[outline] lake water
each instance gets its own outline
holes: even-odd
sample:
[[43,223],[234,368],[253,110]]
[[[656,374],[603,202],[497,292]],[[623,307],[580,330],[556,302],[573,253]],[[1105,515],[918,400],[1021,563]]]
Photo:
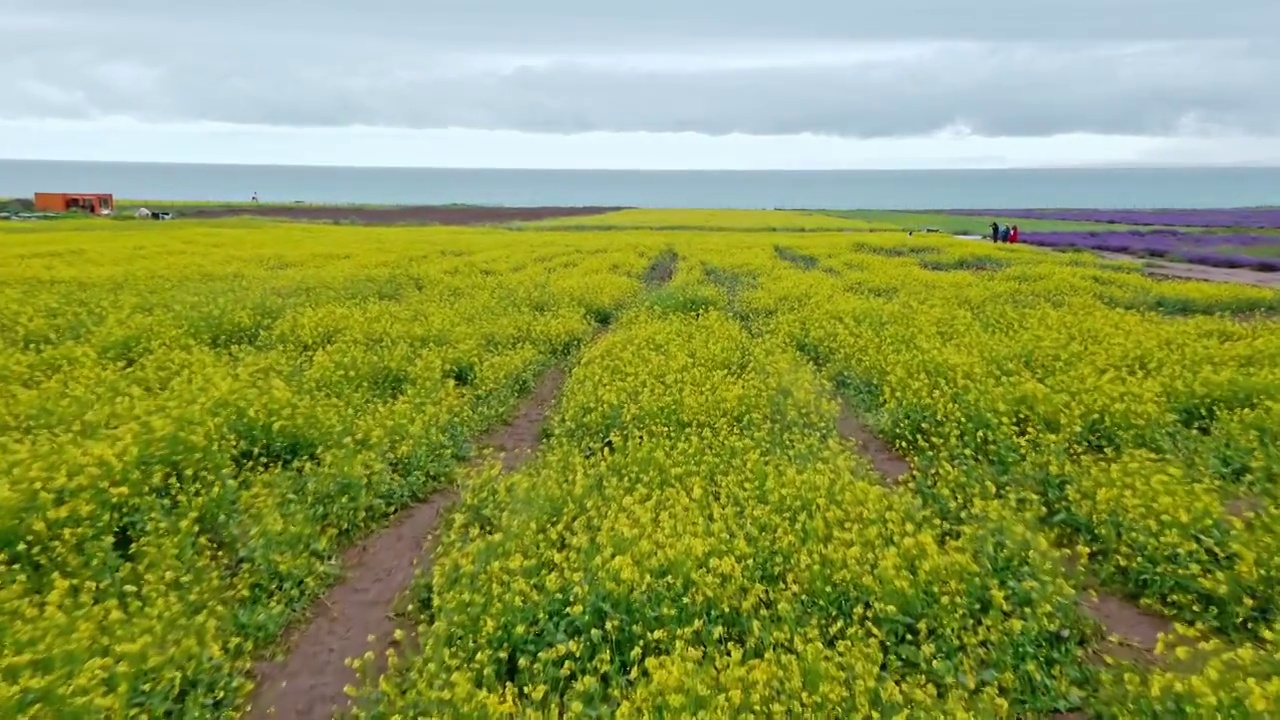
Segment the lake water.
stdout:
[[1088,208],[1224,207],[1280,205],[1280,168],[1199,168],[860,171],[593,171],[311,167],[26,161],[0,160],[0,197],[28,197],[34,192],[108,192],[127,199],[247,201],[255,191],[263,201],[404,204],[442,204],[457,203],[516,206],[617,205],[648,207],[886,209],[1083,207]]

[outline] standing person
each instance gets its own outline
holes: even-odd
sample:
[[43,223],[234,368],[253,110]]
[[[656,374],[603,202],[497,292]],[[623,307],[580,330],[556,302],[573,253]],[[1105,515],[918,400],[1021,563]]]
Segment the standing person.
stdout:
[[1018,227],[1015,223],[1011,228],[1011,232],[1010,243],[1017,244],[1019,240],[1019,231]]
[[999,226],[997,222],[993,221],[990,226],[991,230],[991,238],[994,243],[999,242],[1000,230]]
[[252,196],[251,201],[251,202],[255,204],[259,203],[259,198],[257,192],[255,191]]
[[1006,224],[1001,226],[1000,231],[1000,242],[1008,243],[1010,238],[1011,232],[1010,226]]

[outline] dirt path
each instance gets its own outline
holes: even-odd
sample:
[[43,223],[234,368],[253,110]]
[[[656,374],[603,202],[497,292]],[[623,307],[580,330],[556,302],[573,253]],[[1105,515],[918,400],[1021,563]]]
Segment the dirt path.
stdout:
[[[854,442],[860,454],[866,458],[888,486],[895,486],[913,470],[907,459],[871,431],[843,397],[839,395],[839,414],[837,420],[837,432],[843,439]],[[815,257],[781,245],[775,245],[774,250],[778,259],[807,272],[824,270],[819,260]]]
[[[359,681],[355,671],[346,665],[347,658],[357,658],[370,651],[382,662],[393,643],[398,625],[394,615],[396,599],[408,588],[417,570],[430,571],[439,539],[438,532],[443,515],[458,498],[457,491],[449,487],[397,515],[387,527],[343,555],[344,579],[312,606],[307,624],[286,637],[288,650],[282,659],[259,663],[257,683],[244,716],[247,720],[330,720],[338,709],[350,707],[344,688]],[[487,434],[479,444],[500,454],[504,473],[517,470],[534,456],[548,415],[568,376],[563,366],[555,366],[543,375],[533,393],[524,400],[510,421]],[[670,249],[660,254],[646,272],[646,284],[652,289],[672,280],[678,258]],[[594,338],[608,329],[599,328]]]
[[840,436],[855,443],[859,451],[872,465],[877,472],[882,475],[887,485],[894,486],[911,472],[910,463],[899,453],[872,432],[841,397],[839,415],[837,421],[837,429]]
[[[1155,652],[1161,634],[1174,632],[1174,624],[1170,619],[1143,609],[1127,599],[1100,590],[1087,581],[1086,588],[1078,597],[1079,609],[1102,627],[1108,637],[1095,647],[1094,661],[1101,663],[1103,657],[1153,666],[1157,661]],[[908,460],[872,432],[842,398],[837,425],[840,436],[856,443],[860,453],[867,458],[889,487],[895,487],[913,470]],[[1073,720],[1087,716],[1082,712],[1067,712],[1052,715],[1059,720]],[[1076,560],[1068,556],[1068,570],[1076,567]]]
[[[1141,263],[1146,274],[1156,276],[1184,279],[1244,284],[1270,288],[1280,288],[1280,273],[1264,272],[1242,268],[1225,268],[1145,258],[1133,255],[1100,250],[1090,250],[1095,256],[1114,261]],[[1078,251],[1078,248],[1053,248],[1024,243],[1024,245],[1051,252]],[[980,240],[986,239],[978,236],[952,235],[956,238]]]
[[1224,502],[1224,512],[1227,517],[1233,518],[1243,521],[1248,521],[1256,515],[1266,512],[1267,504],[1263,498],[1253,495],[1246,495],[1233,498]]
[[1082,588],[1078,595],[1078,603],[1081,611],[1099,624],[1109,637],[1096,648],[1100,656],[1108,656],[1117,660],[1133,661],[1148,664],[1154,663],[1156,646],[1161,633],[1168,633],[1174,631],[1174,622],[1168,618],[1144,609],[1128,599],[1108,592],[1099,587],[1099,583],[1081,566],[1079,558],[1074,551],[1067,550],[1063,564],[1069,575],[1082,578]]
[[1174,623],[1167,618],[1152,613],[1123,598],[1096,591],[1086,591],[1080,598],[1080,608],[1102,626],[1109,637],[1098,648],[1101,654],[1119,660],[1151,664],[1155,663],[1155,652],[1160,635],[1174,631]]
[[[348,705],[344,687],[357,682],[356,673],[344,663],[371,650],[381,659],[394,640],[393,602],[411,583],[416,570],[430,570],[439,536],[438,531],[442,517],[459,495],[451,488],[437,492],[427,500],[398,514],[390,525],[344,555],[344,579],[311,607],[308,623],[289,638],[286,657],[258,665],[259,678],[245,719],[329,720],[337,708]],[[538,444],[543,423],[567,376],[558,366],[544,374],[533,394],[524,401],[511,421],[488,434],[481,444],[500,453],[504,471],[513,471],[529,460]]]
[[444,513],[457,497],[454,490],[447,488],[398,515],[387,528],[346,553],[341,561],[346,571],[343,581],[312,606],[307,625],[290,638],[288,654],[281,660],[258,664],[258,680],[245,718],[332,718],[334,707],[345,700],[343,687],[356,681],[355,673],[344,665],[346,658],[360,656],[371,647],[368,637],[389,638],[393,632],[392,604],[398,592],[409,585],[421,557],[428,568],[438,537],[435,532]]
[[[1169,619],[1144,610],[1128,600],[1088,588],[1079,598],[1079,608],[1102,626],[1108,637],[1095,646],[1090,662],[1098,666],[1105,666],[1105,658],[1121,662],[1130,662],[1149,667],[1157,663],[1155,652],[1161,634],[1170,633],[1174,630],[1174,623]],[[1090,715],[1080,709],[1068,712],[1055,713],[1052,717],[1056,720],[1082,720]]]
[[[1078,596],[1080,610],[1097,622],[1108,636],[1096,648],[1098,658],[1104,657],[1150,665],[1156,662],[1155,650],[1161,634],[1173,632],[1174,625],[1171,620],[1143,609],[1129,600],[1100,590],[1087,583],[1088,588]],[[840,436],[856,443],[860,453],[869,460],[875,469],[884,478],[886,486],[895,487],[912,471],[909,461],[871,431],[842,398],[837,425]],[[1059,718],[1083,717],[1079,712],[1054,715]],[[1068,567],[1075,567],[1075,560],[1068,560]]]
[[644,272],[643,280],[647,288],[653,289],[666,285],[674,278],[678,262],[678,256],[674,250],[668,249],[659,253]]
[[[1088,583],[1088,588],[1080,595],[1080,609],[1099,623],[1110,638],[1098,648],[1101,653],[1119,660],[1154,662],[1156,647],[1160,634],[1172,632],[1174,628],[1172,620],[1143,609],[1131,601],[1102,591]],[[889,486],[895,486],[912,471],[909,461],[871,431],[842,399],[837,425],[840,436],[856,443],[861,454],[868,459]],[[1075,560],[1068,560],[1068,569],[1076,567]]]
[[1102,251],[1093,251],[1100,257],[1110,260],[1144,263],[1144,273],[1151,275],[1216,282],[1238,283],[1271,288],[1280,288],[1280,273],[1271,273],[1239,268],[1223,268],[1159,260],[1150,260],[1126,254]]

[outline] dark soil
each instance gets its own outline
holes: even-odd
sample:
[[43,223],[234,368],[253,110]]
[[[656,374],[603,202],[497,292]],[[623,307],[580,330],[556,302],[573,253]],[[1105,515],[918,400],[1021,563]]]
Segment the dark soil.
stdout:
[[[439,538],[439,528],[443,515],[458,498],[457,491],[448,488],[399,514],[388,526],[342,557],[345,578],[312,606],[308,623],[288,637],[287,653],[282,659],[259,664],[257,682],[244,719],[328,720],[350,704],[343,688],[360,682],[355,671],[344,663],[372,651],[380,669],[385,668],[387,651],[396,644],[395,633],[398,628],[412,636],[412,630],[396,617],[397,603],[411,583],[417,569],[429,573]],[[543,375],[533,393],[524,400],[510,421],[482,438],[481,445],[500,454],[504,472],[515,471],[530,459],[540,442],[547,417],[568,376],[563,367],[554,367]],[[670,250],[658,259],[668,268],[658,284],[669,281],[677,257]],[[597,337],[607,329],[598,328]]]
[[298,205],[294,207],[284,206],[232,206],[177,210],[178,216],[193,219],[206,219],[247,216],[313,222],[344,222],[368,225],[478,225],[533,221],[561,217],[572,217],[594,215],[621,209],[609,207],[496,207],[440,206],[356,207]]
[[1261,498],[1253,496],[1244,496],[1228,500],[1224,505],[1224,509],[1227,515],[1231,517],[1243,519],[1255,514],[1263,512],[1266,508],[1266,504]]
[[818,270],[820,263],[816,257],[783,246],[775,246],[774,249],[778,258],[799,268],[806,271]]
[[651,288],[667,285],[674,277],[678,261],[678,255],[672,250],[668,249],[663,251],[657,256],[646,270],[644,276],[644,283]]
[[1144,610],[1124,599],[1103,593],[1087,592],[1081,599],[1080,603],[1083,610],[1102,625],[1108,635],[1120,638],[1122,644],[1108,640],[1099,648],[1103,653],[1116,659],[1149,663],[1154,661],[1154,654],[1160,634],[1173,631],[1173,621]]
[[876,471],[883,476],[887,484],[895,485],[912,471],[908,461],[899,453],[877,436],[859,419],[846,402],[842,401],[836,428],[840,436],[856,442],[861,453],[869,460]]
[[[439,526],[443,515],[459,495],[449,488],[402,512],[385,528],[343,556],[344,580],[313,605],[308,623],[289,639],[286,657],[259,665],[257,682],[245,719],[327,720],[349,703],[343,687],[359,682],[355,671],[345,665],[345,659],[359,657],[369,650],[382,663],[399,624],[394,616],[396,599],[409,587],[416,570],[429,571],[439,539]],[[526,399],[511,421],[485,437],[483,444],[500,453],[504,470],[513,471],[529,459],[538,444],[547,414],[566,377],[563,369],[555,368],[545,374],[532,395]]]
[[1070,575],[1080,577],[1083,589],[1078,598],[1080,609],[1100,625],[1108,635],[1118,638],[1119,643],[1108,639],[1100,643],[1097,649],[1101,655],[1120,660],[1152,664],[1155,660],[1154,652],[1160,634],[1172,632],[1175,624],[1170,619],[1143,609],[1133,602],[1122,597],[1106,592],[1092,575],[1082,572],[1081,562],[1074,551],[1068,551],[1064,558],[1064,566]]
[[[309,622],[288,642],[288,654],[281,660],[261,663],[258,668],[258,681],[245,716],[249,720],[270,718],[307,720],[332,718],[335,708],[346,704],[344,686],[358,682],[356,672],[345,665],[346,658],[359,657],[371,648],[380,658],[392,639],[395,628],[392,607],[397,595],[410,584],[417,567],[430,568],[438,538],[437,530],[444,512],[458,497],[453,490],[443,490],[426,501],[402,512],[389,526],[345,554],[341,562],[346,572],[344,580],[311,607]],[[368,640],[371,635],[377,638],[371,645]]]
[[554,401],[567,378],[562,367],[555,367],[546,373],[532,395],[526,399],[521,409],[510,422],[492,433],[483,440],[483,445],[501,453],[503,471],[508,472],[515,471],[530,459],[540,442],[542,430]]

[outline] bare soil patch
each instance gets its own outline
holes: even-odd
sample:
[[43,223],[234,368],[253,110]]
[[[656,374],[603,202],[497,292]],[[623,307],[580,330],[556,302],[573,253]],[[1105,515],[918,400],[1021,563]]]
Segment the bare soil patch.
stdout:
[[290,638],[288,655],[282,660],[260,663],[257,669],[259,677],[246,718],[332,718],[334,708],[345,702],[344,686],[357,680],[355,672],[344,665],[347,658],[361,656],[370,646],[368,636],[389,639],[395,629],[391,609],[398,591],[408,586],[420,562],[429,568],[438,539],[437,528],[445,510],[458,497],[452,489],[435,493],[431,498],[400,513],[389,526],[342,556],[345,579],[311,607],[308,623]]
[[797,251],[793,249],[775,244],[774,250],[777,257],[787,263],[806,271],[811,271],[819,268],[820,262],[815,256]]
[[[1108,637],[1093,647],[1089,662],[1102,667],[1107,659],[1123,662],[1130,662],[1145,666],[1154,666],[1157,662],[1155,651],[1161,634],[1173,632],[1173,623],[1168,619],[1144,610],[1128,600],[1092,589],[1087,589],[1079,598],[1080,609],[1101,625]],[[1058,720],[1075,720],[1088,717],[1087,712],[1077,711],[1055,713],[1052,717]],[[1074,565],[1074,558],[1068,558],[1067,565]]]
[[667,249],[657,255],[646,271],[643,278],[646,285],[651,288],[659,287],[668,284],[674,277],[678,262],[678,256],[673,250]]
[[856,443],[860,452],[870,461],[876,471],[884,477],[887,484],[895,485],[912,471],[910,463],[899,453],[872,432],[842,399],[840,405],[840,411],[837,422],[837,429],[840,436]]
[[1243,497],[1232,498],[1224,503],[1224,511],[1230,517],[1241,519],[1246,519],[1251,516],[1263,512],[1266,508],[1266,504],[1263,499],[1255,496],[1241,496]]
[[206,219],[247,216],[310,222],[346,222],[369,225],[479,225],[534,221],[554,218],[596,215],[621,209],[610,207],[495,207],[439,206],[356,207],[299,205],[295,206],[230,206],[179,210],[179,217]]
[[1102,654],[1116,659],[1151,664],[1155,659],[1155,651],[1160,635],[1174,631],[1173,623],[1167,618],[1145,611],[1131,602],[1112,595],[1091,591],[1085,593],[1080,602],[1081,608],[1101,625],[1110,637],[1117,638],[1119,642],[1109,639],[1098,648]]
[[565,370],[558,366],[546,372],[532,395],[526,399],[517,415],[507,424],[499,428],[484,438],[481,444],[500,453],[503,470],[508,473],[517,470],[531,458],[541,439],[542,429],[555,400],[567,377]]
[[1222,268],[1161,260],[1157,261],[1119,253],[1100,251],[1094,251],[1097,255],[1109,260],[1143,262],[1145,274],[1183,279],[1190,279],[1214,282],[1226,282],[1253,285],[1261,287],[1280,288],[1280,273],[1270,273],[1240,268]]
[[[307,624],[287,637],[287,654],[281,659],[258,664],[258,681],[244,717],[250,719],[328,720],[340,709],[350,706],[344,688],[359,681],[355,670],[346,666],[346,660],[372,651],[381,671],[385,666],[387,650],[395,644],[395,631],[403,628],[395,616],[397,601],[410,585],[417,569],[430,569],[439,540],[440,523],[446,511],[459,497],[451,487],[400,513],[388,526],[343,556],[344,579],[312,606]],[[540,442],[547,417],[568,376],[564,368],[557,365],[543,375],[531,396],[526,397],[511,420],[483,437],[481,445],[499,453],[504,472],[514,471],[530,460]],[[673,277],[677,256],[669,250],[655,260],[656,271],[649,276],[650,286],[665,284]],[[599,328],[596,338],[607,329]]]
[[[307,623],[288,639],[288,652],[282,659],[259,664],[258,679],[245,719],[327,720],[349,702],[343,688],[358,681],[356,672],[344,663],[371,650],[381,662],[393,643],[397,622],[394,616],[395,601],[411,582],[417,569],[430,570],[438,540],[441,519],[458,496],[454,489],[445,489],[398,514],[387,527],[343,555],[344,579],[312,606]],[[511,421],[484,437],[483,444],[501,453],[503,470],[510,472],[529,460],[538,444],[547,414],[566,378],[565,371],[557,367],[545,373],[531,397],[527,397]]]
[[[1084,573],[1083,578],[1084,589],[1079,598],[1079,605],[1082,611],[1100,624],[1109,637],[1097,647],[1099,655],[1115,659],[1151,664],[1155,659],[1154,653],[1160,634],[1173,632],[1174,622],[1166,617],[1143,609],[1134,602],[1101,589],[1096,578]],[[1080,576],[1082,571],[1080,558],[1072,551],[1067,551],[1063,563],[1069,574]]]

